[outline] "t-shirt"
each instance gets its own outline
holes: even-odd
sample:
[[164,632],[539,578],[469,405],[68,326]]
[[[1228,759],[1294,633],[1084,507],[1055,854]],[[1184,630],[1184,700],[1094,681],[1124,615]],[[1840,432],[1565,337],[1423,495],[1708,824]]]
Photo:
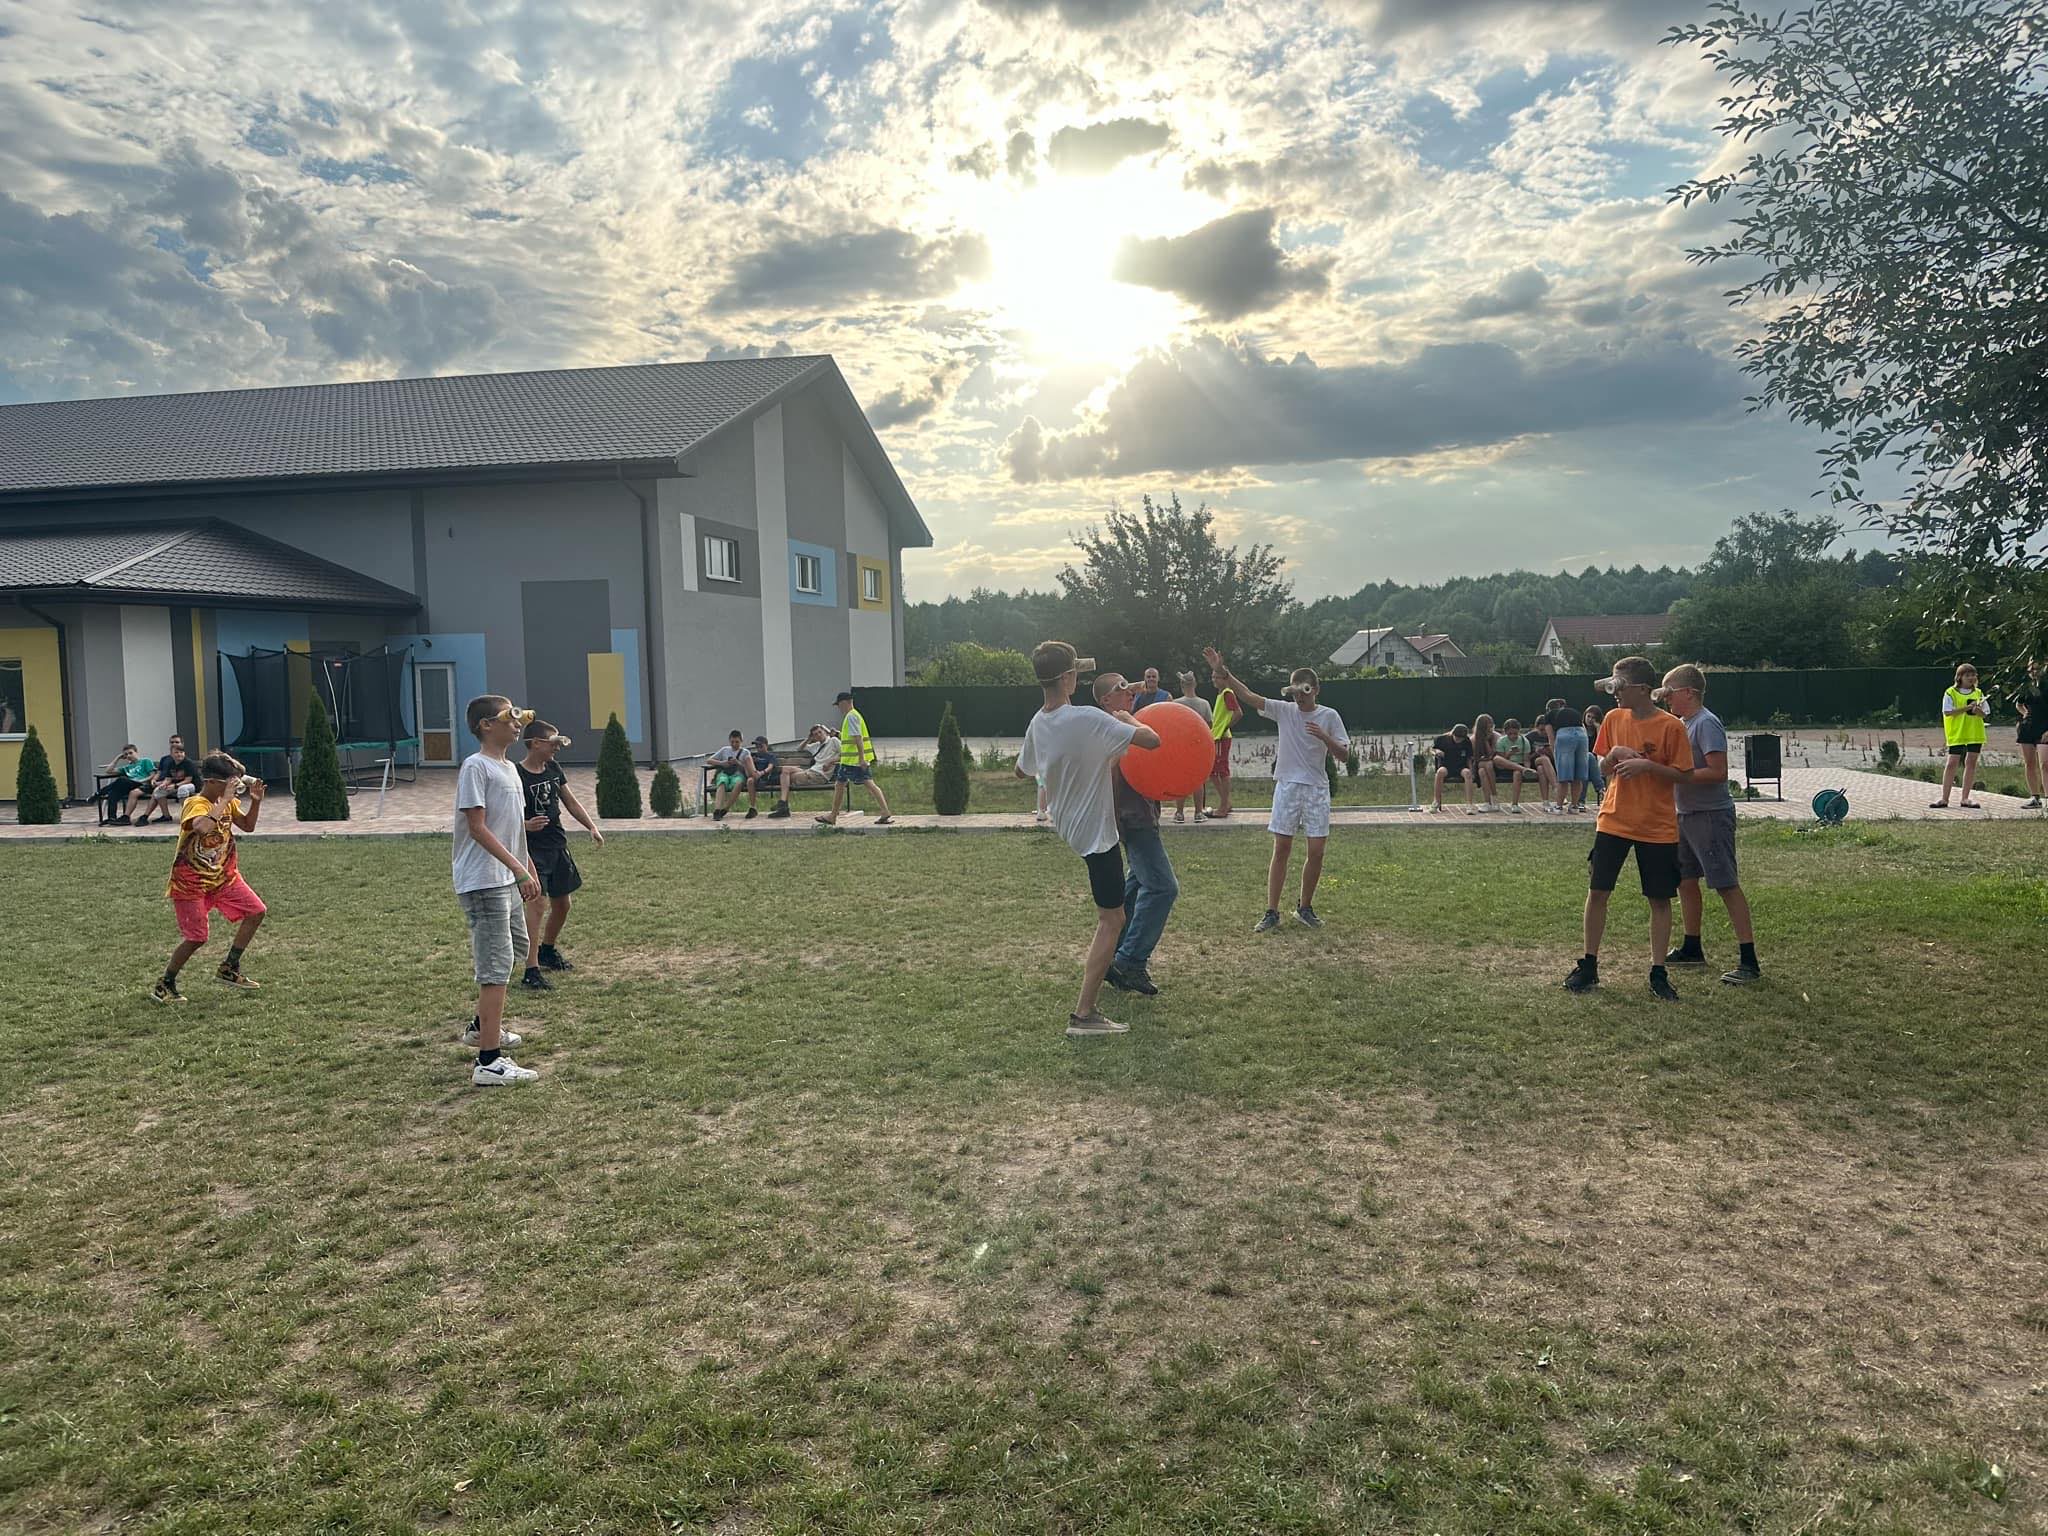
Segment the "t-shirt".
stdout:
[[[1707,767],[1708,754],[1716,752],[1727,754],[1728,738],[1722,721],[1711,711],[1703,707],[1684,722],[1693,750],[1692,766],[1696,769]],[[1732,797],[1726,778],[1712,784],[1680,784],[1674,786],[1677,810],[1681,815],[1733,807]]]
[[1451,734],[1445,734],[1435,739],[1434,748],[1441,758],[1443,766],[1451,776],[1456,777],[1472,764],[1473,748],[1470,740],[1461,741]]
[[1574,710],[1567,706],[1549,712],[1543,718],[1543,723],[1547,725],[1554,731],[1570,727],[1585,728],[1585,723],[1582,712]]
[[547,827],[527,831],[528,847],[558,850],[566,846],[566,835],[562,821],[561,792],[566,783],[565,775],[555,762],[549,761],[537,772],[528,771],[522,762],[514,764],[523,790],[523,817],[528,820],[542,815],[550,819]]
[[743,760],[749,756],[744,748],[728,746],[719,749],[711,755],[708,761],[722,771],[733,772],[739,771]]
[[135,783],[146,783],[155,771],[155,766],[150,760],[138,757],[118,770],[122,776]]
[[465,759],[459,773],[453,829],[453,883],[457,894],[517,884],[521,879],[478,843],[470,832],[466,810],[476,806],[484,811],[484,825],[517,860],[525,862],[527,845],[523,821],[525,798],[516,764],[478,752]]
[[182,759],[175,759],[167,753],[157,761],[155,772],[161,780],[168,783],[189,782],[195,785],[199,782],[195,764],[189,755]]
[[[240,802],[224,800],[216,810],[216,804],[197,792],[183,801],[178,841],[166,894],[174,899],[190,899],[217,891],[237,877],[238,861],[232,817]],[[218,817],[214,826],[204,831],[198,830],[195,823],[205,817]]]
[[1197,696],[1183,696],[1176,701],[1193,711],[1206,722],[1210,719],[1211,707],[1209,703]]
[[1119,766],[1112,768],[1114,807],[1119,828],[1158,827],[1160,819],[1159,803],[1142,795],[1127,783]]
[[779,773],[780,762],[776,754],[769,750],[751,750],[750,755],[758,775],[769,778],[775,778]]
[[1131,743],[1137,729],[1104,710],[1070,703],[1032,715],[1018,759],[1018,770],[1041,781],[1046,786],[1051,824],[1073,851],[1084,857],[1113,848],[1119,841],[1115,812],[1111,767]]
[[1307,727],[1312,722],[1320,726],[1342,744],[1348,745],[1348,737],[1339,714],[1331,707],[1319,705],[1304,713],[1293,700],[1267,697],[1259,713],[1277,723],[1279,730],[1274,779],[1275,783],[1299,783],[1327,787],[1328,781],[1324,764],[1329,753],[1323,743],[1309,734]]
[[[1642,842],[1671,844],[1678,840],[1675,797],[1669,791],[1669,781],[1652,776],[1609,773],[1596,824],[1598,831]],[[1683,724],[1663,710],[1654,710],[1647,718],[1637,719],[1629,708],[1617,707],[1604,717],[1594,751],[1603,758],[1616,745],[1627,746],[1654,762],[1673,767],[1692,765],[1692,745]]]
[[1132,709],[1133,713],[1155,703],[1170,701],[1172,696],[1163,688],[1141,689],[1135,695]]
[[828,734],[823,740],[808,749],[812,752],[812,767],[819,771],[828,772],[840,762],[841,742],[839,736]]
[[1530,747],[1529,738],[1521,735],[1510,737],[1503,735],[1495,741],[1495,754],[1517,764],[1527,764]]

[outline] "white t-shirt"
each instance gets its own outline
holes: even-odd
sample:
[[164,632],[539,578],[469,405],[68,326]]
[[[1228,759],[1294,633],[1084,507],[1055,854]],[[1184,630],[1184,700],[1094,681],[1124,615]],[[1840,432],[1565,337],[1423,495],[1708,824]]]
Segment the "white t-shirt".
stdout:
[[506,849],[523,862],[527,856],[523,791],[517,770],[509,759],[495,759],[479,751],[465,760],[459,774],[453,830],[453,885],[458,894],[516,884],[519,878],[472,837],[465,811],[473,806],[483,808],[485,825]]
[[1324,765],[1328,752],[1324,744],[1308,732],[1307,725],[1314,722],[1341,743],[1348,745],[1348,736],[1340,716],[1333,708],[1319,705],[1304,713],[1292,699],[1266,697],[1260,713],[1278,723],[1279,735],[1274,777],[1276,783],[1300,783],[1327,787],[1327,777]]
[[1049,711],[1042,709],[1030,718],[1017,767],[1046,785],[1051,822],[1063,840],[1083,858],[1118,845],[1119,835],[1115,816],[1111,767],[1129,746],[1138,728],[1098,708],[1070,703]]
[[837,735],[829,734],[819,742],[808,747],[813,754],[811,766],[814,770],[829,773],[835,769],[841,758],[841,739]]

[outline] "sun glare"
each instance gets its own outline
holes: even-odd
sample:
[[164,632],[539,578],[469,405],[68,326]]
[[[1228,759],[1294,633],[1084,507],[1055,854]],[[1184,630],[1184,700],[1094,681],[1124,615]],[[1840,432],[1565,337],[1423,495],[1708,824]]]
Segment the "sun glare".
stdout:
[[1090,178],[1051,177],[990,201],[980,222],[991,246],[992,270],[989,280],[963,296],[989,306],[999,324],[1022,331],[1040,351],[1069,358],[1120,358],[1167,339],[1184,317],[1181,304],[1169,293],[1115,281],[1111,275],[1119,245],[1125,238],[1179,235],[1217,216],[1215,205],[1147,166],[1129,163],[1108,175]]

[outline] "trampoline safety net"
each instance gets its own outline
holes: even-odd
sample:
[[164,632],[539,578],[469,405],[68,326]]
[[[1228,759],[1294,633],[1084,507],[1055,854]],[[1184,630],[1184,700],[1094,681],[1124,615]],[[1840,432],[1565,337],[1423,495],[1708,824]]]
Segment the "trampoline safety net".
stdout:
[[366,652],[273,650],[253,647],[245,655],[219,654],[222,668],[232,672],[241,705],[240,731],[226,749],[232,753],[293,752],[302,744],[307,699],[319,698],[341,749],[377,747],[393,752],[412,738],[402,711],[402,687],[410,665],[411,648]]

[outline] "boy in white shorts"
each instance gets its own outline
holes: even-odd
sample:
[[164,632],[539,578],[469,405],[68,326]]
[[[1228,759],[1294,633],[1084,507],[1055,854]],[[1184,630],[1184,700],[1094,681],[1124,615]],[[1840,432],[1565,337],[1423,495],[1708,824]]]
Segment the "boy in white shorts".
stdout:
[[1319,681],[1312,668],[1298,668],[1292,673],[1285,700],[1268,699],[1255,694],[1230,672],[1222,656],[1211,646],[1203,651],[1217,688],[1230,688],[1242,703],[1277,723],[1280,732],[1275,764],[1274,806],[1268,825],[1275,840],[1268,880],[1268,907],[1253,931],[1258,935],[1280,926],[1279,906],[1295,836],[1305,836],[1308,845],[1295,917],[1306,926],[1319,929],[1323,922],[1312,909],[1330,824],[1331,803],[1325,756],[1347,757],[1350,739],[1336,710],[1318,705]]

